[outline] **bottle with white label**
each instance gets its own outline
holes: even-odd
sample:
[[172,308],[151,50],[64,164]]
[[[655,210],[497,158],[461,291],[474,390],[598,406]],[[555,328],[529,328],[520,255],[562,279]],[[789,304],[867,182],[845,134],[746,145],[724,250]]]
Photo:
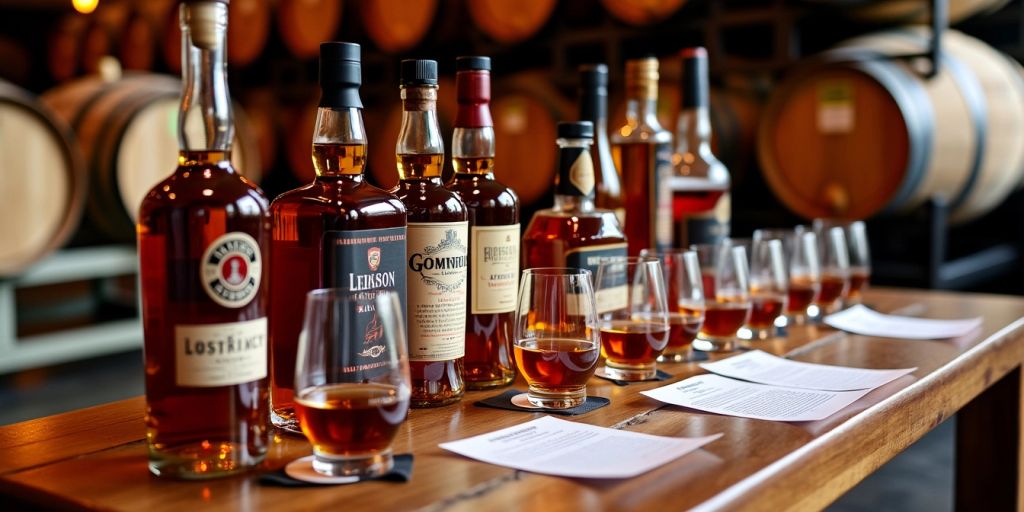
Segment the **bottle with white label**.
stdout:
[[[180,149],[177,169],[143,198],[137,223],[144,336],[147,439],[150,471],[157,475],[191,479],[209,478],[240,472],[259,464],[267,454],[269,425],[266,263],[270,238],[269,202],[257,186],[237,173],[230,160],[233,125],[226,73],[227,2],[192,0],[180,5],[183,53],[183,90],[178,126]],[[202,128],[197,131],[185,130],[186,124]]]
[[460,400],[465,391],[463,372],[468,283],[469,235],[468,210],[458,194],[445,188],[441,178],[444,159],[444,147],[438,123],[436,108],[438,89],[436,60],[404,60],[401,64],[401,94],[403,102],[403,117],[396,148],[399,182],[394,192],[405,206],[408,217],[407,260],[407,323],[412,394],[412,407],[432,407],[450,404]]
[[468,389],[486,389],[510,384],[515,376],[515,367],[512,357],[512,324],[517,300],[520,234],[518,197],[512,190],[494,178],[495,137],[490,108],[490,57],[458,57],[456,61],[456,83],[458,107],[452,143],[454,177],[447,187],[458,194],[468,208],[470,225],[469,246],[469,289],[466,334],[466,352],[463,365],[463,375]]

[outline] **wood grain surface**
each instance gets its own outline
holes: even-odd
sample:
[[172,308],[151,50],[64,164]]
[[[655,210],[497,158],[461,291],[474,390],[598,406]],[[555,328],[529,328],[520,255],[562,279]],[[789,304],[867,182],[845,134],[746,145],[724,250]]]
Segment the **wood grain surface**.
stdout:
[[[500,391],[469,392],[461,403],[444,408],[412,411],[394,443],[395,452],[416,454],[413,477],[410,483],[367,482],[356,485],[315,488],[284,488],[259,485],[257,472],[218,480],[186,482],[158,479],[148,473],[143,423],[144,401],[141,397],[0,428],[0,494],[23,504],[53,508],[165,511],[204,510],[436,510],[677,510],[693,508],[709,510],[802,510],[823,508],[891,458],[964,407],[969,418],[958,426],[958,440],[971,440],[977,456],[959,460],[958,491],[985,498],[991,507],[1014,508],[1020,499],[1020,367],[1024,357],[1024,299],[987,295],[883,289],[872,289],[866,303],[880,310],[933,318],[985,317],[981,328],[964,338],[940,341],[912,341],[845,334],[820,326],[793,328],[787,338],[754,343],[754,347],[803,361],[869,368],[919,367],[914,373],[881,387],[832,417],[817,422],[787,423],[727,417],[662,404],[637,393],[666,383],[639,383],[623,387],[595,378],[588,385],[589,394],[611,398],[611,405],[569,420],[666,436],[700,436],[723,432],[724,437],[691,454],[638,477],[624,480],[593,480],[546,477],[478,462],[442,451],[436,444],[530,421],[540,415],[477,407],[472,403]],[[311,450],[304,438],[277,434],[261,471],[276,470]],[[663,365],[678,380],[702,372],[694,363]],[[982,471],[971,464],[986,464]]]

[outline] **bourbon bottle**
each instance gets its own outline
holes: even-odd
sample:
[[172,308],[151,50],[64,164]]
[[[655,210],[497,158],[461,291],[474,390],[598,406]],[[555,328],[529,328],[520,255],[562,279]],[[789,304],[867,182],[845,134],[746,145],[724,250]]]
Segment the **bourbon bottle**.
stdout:
[[518,296],[520,233],[518,198],[512,190],[495,179],[493,166],[495,137],[490,109],[490,59],[486,57],[458,57],[456,61],[456,83],[458,106],[452,143],[454,177],[447,187],[461,198],[467,207],[469,216],[469,288],[463,375],[468,389],[484,389],[510,384],[516,375],[512,352],[513,318]]
[[625,257],[627,249],[627,238],[622,232],[615,214],[609,210],[594,208],[595,184],[594,172],[590,150],[593,134],[593,124],[587,121],[558,124],[559,172],[556,183],[554,208],[539,211],[534,215],[523,236],[523,260],[526,268],[549,267],[570,267],[587,269],[595,274],[601,259],[609,257]]
[[[196,479],[228,475],[253,467],[263,460],[268,448],[267,282],[264,271],[270,239],[269,203],[258,187],[236,172],[230,161],[233,126],[226,76],[227,4],[213,1],[186,1],[179,7],[183,50],[183,89],[178,126],[180,151],[175,172],[147,193],[142,202],[137,226],[144,335],[147,439],[150,470],[157,475]],[[201,126],[200,135],[185,130],[186,123]]]
[[579,101],[579,120],[592,122],[594,126],[594,143],[591,148],[591,155],[595,170],[595,207],[614,211],[621,226],[625,220],[625,213],[620,176],[613,160],[607,131],[608,69],[605,64],[583,65],[579,69],[580,78]]
[[412,387],[411,406],[416,407],[431,407],[449,404],[460,400],[464,393],[463,360],[465,353],[466,304],[468,287],[468,210],[457,194],[444,187],[441,176],[444,159],[444,148],[438,124],[436,105],[438,90],[436,60],[404,60],[401,64],[401,95],[403,102],[403,118],[396,147],[399,182],[394,192],[406,207],[408,218],[408,240],[406,258],[408,291],[407,316],[410,368]]
[[653,57],[626,61],[626,89],[627,99],[626,122],[612,136],[612,154],[616,166],[620,171],[624,187],[625,221],[625,232],[629,240],[629,256],[637,256],[643,249],[654,248],[661,250],[670,248],[672,243],[671,195],[667,184],[672,172],[671,133],[662,128],[657,118],[658,82],[658,60]]
[[[296,417],[294,397],[294,374],[299,334],[301,330],[306,293],[315,288],[338,287],[348,289],[371,303],[377,292],[391,290],[405,300],[406,213],[397,197],[369,184],[364,177],[367,142],[362,116],[360,46],[352,43],[329,42],[321,44],[319,78],[321,93],[312,142],[312,161],[316,174],[314,182],[276,197],[271,207],[273,222],[269,276],[274,297],[270,304],[271,380],[271,420],[275,426],[297,433],[301,433]],[[364,330],[376,324],[374,312],[369,308],[358,318]]]
[[711,124],[709,118],[708,57],[704,47],[682,49],[682,75],[681,110],[678,117],[673,158],[674,173],[669,181],[672,197],[672,217],[675,228],[672,244],[676,247],[687,247],[692,244],[716,244],[730,235],[730,175],[726,168],[711,151]]

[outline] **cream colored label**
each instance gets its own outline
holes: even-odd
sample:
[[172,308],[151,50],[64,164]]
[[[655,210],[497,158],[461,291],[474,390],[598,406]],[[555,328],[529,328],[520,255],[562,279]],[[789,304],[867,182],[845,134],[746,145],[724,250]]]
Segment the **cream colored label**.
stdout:
[[264,317],[249,321],[213,324],[175,325],[175,372],[177,385],[187,387],[215,387],[235,385],[262,379],[267,376],[268,347],[267,342],[267,319]]
[[471,228],[471,239],[470,246],[473,253],[472,264],[470,268],[471,280],[471,314],[494,314],[514,311],[516,306],[519,272],[520,224],[504,226],[476,226]]
[[816,113],[816,123],[819,132],[825,134],[842,134],[852,132],[855,127],[855,110],[852,84],[846,81],[829,81],[818,85],[818,103]]
[[569,170],[569,181],[574,186],[584,195],[590,194],[595,189],[595,178],[592,159],[588,151],[581,151]]
[[407,238],[407,284],[408,288],[407,319],[410,361],[440,361],[461,358],[465,353],[465,334],[468,275],[468,221],[449,223],[409,223]]

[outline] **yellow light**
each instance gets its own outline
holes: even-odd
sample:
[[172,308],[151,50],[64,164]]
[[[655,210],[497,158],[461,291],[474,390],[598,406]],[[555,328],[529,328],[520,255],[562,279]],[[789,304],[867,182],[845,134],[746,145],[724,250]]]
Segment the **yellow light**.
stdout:
[[85,14],[89,14],[93,12],[96,8],[99,0],[72,0],[72,4],[76,11]]

